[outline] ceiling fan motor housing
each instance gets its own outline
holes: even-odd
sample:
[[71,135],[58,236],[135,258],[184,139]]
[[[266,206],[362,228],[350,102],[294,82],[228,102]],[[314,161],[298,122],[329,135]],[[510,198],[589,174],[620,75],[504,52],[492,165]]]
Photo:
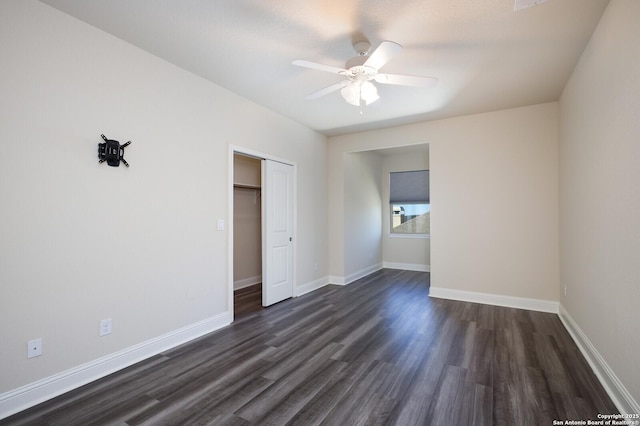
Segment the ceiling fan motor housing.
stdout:
[[346,75],[349,79],[368,80],[366,81],[373,79],[376,75],[378,71],[373,68],[368,66],[364,66],[364,63],[370,58],[367,56],[357,56],[350,59],[346,62],[345,67],[348,72]]
[[361,56],[366,56],[368,53],[370,49],[371,45],[368,41],[364,40],[360,40],[362,41],[357,41],[353,43],[353,47],[356,52],[357,53]]

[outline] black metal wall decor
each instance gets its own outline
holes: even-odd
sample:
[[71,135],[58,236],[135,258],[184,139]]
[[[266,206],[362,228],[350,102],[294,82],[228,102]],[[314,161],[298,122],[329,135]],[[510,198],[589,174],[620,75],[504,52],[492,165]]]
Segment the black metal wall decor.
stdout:
[[106,142],[99,143],[98,151],[99,163],[107,162],[108,165],[114,167],[118,167],[121,161],[126,167],[130,166],[124,158],[124,148],[131,144],[131,140],[121,145],[118,141],[107,139],[104,134],[101,134],[102,139]]

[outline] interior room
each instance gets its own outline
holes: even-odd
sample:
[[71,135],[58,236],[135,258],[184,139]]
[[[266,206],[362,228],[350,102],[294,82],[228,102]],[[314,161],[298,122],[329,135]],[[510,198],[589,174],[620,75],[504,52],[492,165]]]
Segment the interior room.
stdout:
[[[406,382],[414,389],[432,381],[440,391],[474,372],[473,361],[454,352],[460,342],[512,342],[507,358],[570,369],[570,359],[527,353],[529,347],[565,348],[571,345],[607,401],[608,415],[625,414],[640,422],[640,322],[637,315],[640,296],[640,111],[640,2],[634,0],[314,1],[157,2],[153,0],[3,0],[0,5],[0,343],[0,423],[69,395],[80,399],[86,385],[153,370],[154,365],[238,339],[263,339],[260,331],[279,323],[262,356],[273,359],[288,330],[310,337],[333,315],[338,326],[370,327],[370,339],[396,338],[414,324],[422,337],[429,319],[447,329],[456,321],[466,321],[466,332],[450,339],[395,346],[394,339],[378,352],[354,340],[310,340],[295,351],[328,358],[323,370],[333,378],[304,387],[309,396],[370,370],[384,372],[399,353],[437,355],[439,347],[457,360],[450,369],[424,371],[424,381]],[[394,424],[437,424],[440,397],[404,395],[386,378],[369,414]],[[578,380],[535,376],[552,401],[544,420],[585,420],[575,400],[559,396],[558,387],[570,389],[570,398],[588,398]],[[496,374],[485,387],[471,387],[469,397],[455,402],[478,409],[487,424],[510,424],[494,407],[527,386],[501,387]],[[390,175],[411,172],[428,177],[427,194],[404,205],[395,199]],[[380,318],[401,334],[376,334],[365,308],[385,301],[375,295],[399,294],[405,284],[410,292],[381,306]],[[224,421],[256,424],[267,420],[257,414],[262,402],[248,401]],[[307,395],[288,407],[296,412],[272,421],[278,425],[330,410],[307,405]],[[501,340],[481,327],[512,323],[533,334],[519,346],[517,331]],[[254,386],[285,386],[283,365],[256,378]],[[234,374],[233,366],[209,360],[212,370]],[[124,415],[103,423],[144,424]],[[132,409],[133,417],[155,403],[146,399]],[[402,411],[403,404],[422,407],[422,414]],[[508,414],[520,419],[515,398]],[[314,401],[319,404],[341,407],[338,400]],[[50,425],[65,409],[51,410]],[[238,294],[253,304],[239,306]],[[420,201],[429,210],[413,210]],[[445,321],[444,312],[459,316]]]

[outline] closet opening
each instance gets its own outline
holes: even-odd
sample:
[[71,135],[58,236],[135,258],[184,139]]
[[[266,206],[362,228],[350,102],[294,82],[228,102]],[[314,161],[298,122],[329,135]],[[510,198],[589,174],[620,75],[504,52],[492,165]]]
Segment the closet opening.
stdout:
[[237,318],[263,309],[262,302],[262,209],[262,186],[261,159],[234,153],[233,186],[233,289],[234,317]]

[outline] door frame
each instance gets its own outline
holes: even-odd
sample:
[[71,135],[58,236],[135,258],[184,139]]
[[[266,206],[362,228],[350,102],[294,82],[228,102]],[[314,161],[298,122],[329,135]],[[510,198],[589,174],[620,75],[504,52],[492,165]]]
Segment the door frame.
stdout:
[[[234,250],[234,223],[233,219],[234,215],[234,154],[238,154],[247,156],[262,160],[269,160],[278,162],[289,165],[293,167],[293,228],[292,232],[293,242],[293,263],[292,267],[293,287],[293,292],[292,297],[296,297],[297,269],[297,164],[293,161],[285,159],[251,149],[235,145],[230,144],[228,154],[228,228],[227,240],[228,244],[228,288],[227,311],[230,313],[232,321],[234,320],[234,277],[233,270],[234,258],[233,254]],[[261,227],[262,241],[264,241],[264,227]],[[266,184],[261,181],[261,185]]]

